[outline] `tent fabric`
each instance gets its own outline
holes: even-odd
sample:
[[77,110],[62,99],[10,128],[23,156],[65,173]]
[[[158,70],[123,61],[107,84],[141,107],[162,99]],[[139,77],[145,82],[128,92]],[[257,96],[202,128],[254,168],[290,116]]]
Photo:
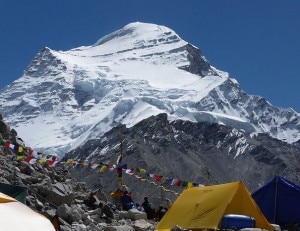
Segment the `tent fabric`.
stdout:
[[15,185],[8,184],[4,183],[0,183],[0,192],[10,196],[25,204],[26,200],[27,191],[27,187],[26,187]]
[[252,196],[269,222],[277,224],[282,226],[291,223],[300,223],[300,186],[297,185],[280,176],[276,176],[268,182],[253,193]]
[[55,230],[51,222],[47,218],[40,214],[34,211],[27,206],[11,197],[8,196],[0,192],[0,224],[1,230],[10,231],[22,230],[23,231],[55,231]]
[[17,201],[13,198],[12,198],[9,196],[2,193],[0,193],[0,203],[16,202],[14,201]]
[[207,229],[216,229],[220,228],[221,222],[224,215],[229,214],[235,214],[248,216],[254,218],[256,222],[256,227],[268,230],[273,230],[273,227],[268,222],[251,196],[251,195],[245,186],[242,182],[235,182],[231,183],[210,186],[190,188],[185,189],[181,194],[174,202],[171,207],[156,227],[158,231],[166,231],[177,225],[183,228],[192,230]]

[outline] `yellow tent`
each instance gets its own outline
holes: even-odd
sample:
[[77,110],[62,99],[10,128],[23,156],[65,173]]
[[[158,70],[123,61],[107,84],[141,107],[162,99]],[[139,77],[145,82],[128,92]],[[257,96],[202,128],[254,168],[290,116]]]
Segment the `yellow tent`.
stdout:
[[235,214],[248,216],[254,218],[256,223],[256,228],[260,228],[268,230],[273,230],[273,227],[268,222],[251,196],[244,184],[240,181],[226,184],[223,184],[198,188],[188,188],[182,192],[162,219],[155,228],[160,231],[166,231],[177,225],[183,228],[192,230],[211,229],[220,229],[220,223],[224,215],[229,214]]
[[55,230],[51,222],[45,217],[39,214],[31,209],[27,206],[11,197],[7,196],[6,194],[0,193],[0,224],[1,230],[10,231],[22,230],[23,231],[55,231]]

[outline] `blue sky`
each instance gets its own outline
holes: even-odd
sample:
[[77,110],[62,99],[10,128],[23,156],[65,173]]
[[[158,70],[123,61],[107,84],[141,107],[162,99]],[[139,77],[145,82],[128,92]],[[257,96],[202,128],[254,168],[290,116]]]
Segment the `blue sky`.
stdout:
[[240,83],[241,88],[249,94],[262,96],[275,106],[287,108],[289,106],[300,113],[300,75],[298,70],[300,66],[300,1],[296,0],[176,0],[113,0],[106,1],[94,0],[0,0],[0,88],[4,87],[20,77],[35,55],[45,46],[55,50],[66,50],[84,45],[91,45],[103,36],[121,28],[129,23],[138,21],[163,25],[172,29],[183,39],[200,48],[203,54],[216,68],[227,72]]

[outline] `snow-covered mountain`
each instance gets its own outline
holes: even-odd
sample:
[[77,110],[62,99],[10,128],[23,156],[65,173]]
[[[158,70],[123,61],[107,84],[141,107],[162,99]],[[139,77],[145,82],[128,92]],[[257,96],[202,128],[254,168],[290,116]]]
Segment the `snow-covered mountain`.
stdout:
[[225,72],[218,70],[207,61],[198,48],[181,39],[173,30],[163,26],[138,22],[129,24],[121,29],[99,39],[94,45],[81,47],[66,51],[55,51],[48,48],[42,49],[33,60],[20,78],[0,91],[0,111],[3,115],[7,123],[17,131],[19,136],[25,139],[26,144],[33,148],[62,154],[73,149],[91,139],[100,137],[112,128],[120,124],[130,127],[151,116],[166,113],[170,122],[178,119],[196,122],[205,121],[222,124],[243,130],[248,133],[266,133],[275,138],[291,143],[300,139],[300,114],[290,109],[285,109],[274,107],[262,97],[249,95],[240,89],[238,82]]

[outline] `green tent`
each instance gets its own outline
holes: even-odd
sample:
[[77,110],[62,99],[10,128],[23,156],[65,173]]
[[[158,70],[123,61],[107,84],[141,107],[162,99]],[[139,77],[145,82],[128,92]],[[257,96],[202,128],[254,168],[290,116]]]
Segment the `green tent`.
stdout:
[[10,196],[11,197],[25,204],[26,200],[27,191],[27,187],[23,186],[13,185],[4,183],[0,183],[0,192]]

